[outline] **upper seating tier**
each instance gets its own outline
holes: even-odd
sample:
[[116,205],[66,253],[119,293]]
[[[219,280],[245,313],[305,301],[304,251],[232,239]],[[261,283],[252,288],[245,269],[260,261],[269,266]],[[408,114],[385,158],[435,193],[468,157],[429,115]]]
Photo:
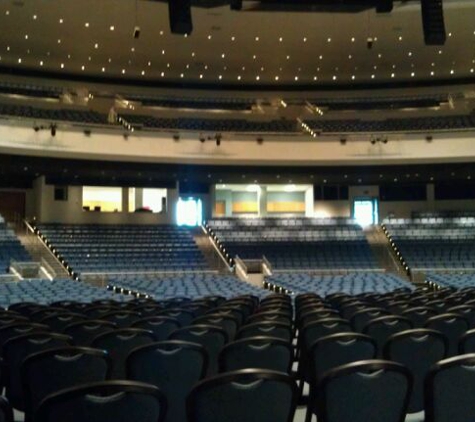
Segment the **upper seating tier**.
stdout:
[[188,229],[175,226],[163,225],[67,225],[50,224],[38,226],[40,231],[76,272],[113,272],[199,270],[209,269],[203,255],[194,241],[193,235]]

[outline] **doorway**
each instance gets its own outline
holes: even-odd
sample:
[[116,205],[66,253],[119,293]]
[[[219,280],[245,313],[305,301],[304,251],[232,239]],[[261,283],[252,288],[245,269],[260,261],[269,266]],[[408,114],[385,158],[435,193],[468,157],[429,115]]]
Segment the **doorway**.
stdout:
[[378,224],[379,219],[378,204],[378,198],[355,198],[353,204],[353,217],[360,226],[365,227],[369,225]]

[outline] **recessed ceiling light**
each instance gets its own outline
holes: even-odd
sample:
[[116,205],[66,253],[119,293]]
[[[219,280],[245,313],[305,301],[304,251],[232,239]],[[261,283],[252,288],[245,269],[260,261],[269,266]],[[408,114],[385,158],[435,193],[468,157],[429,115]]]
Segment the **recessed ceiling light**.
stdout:
[[279,80],[279,76],[275,76],[275,80],[278,81]]
[[327,42],[330,43],[332,39],[331,38],[327,38]]
[[57,42],[59,45],[61,43],[61,39],[58,39]]
[[241,76],[239,74],[237,77],[238,80],[241,80]]
[[195,57],[195,52],[192,52],[191,56],[194,57]]
[[283,39],[281,36],[279,39],[279,42],[282,42],[283,40]]
[[43,61],[41,61],[39,62],[40,66],[43,66]]
[[411,77],[414,77],[415,75],[415,73],[413,72],[411,72]]
[[109,29],[111,30],[109,31],[114,31],[115,29],[115,28],[112,24]]
[[381,57],[382,59],[382,55],[380,52],[378,55],[379,60]]
[[106,68],[105,70],[105,67],[102,67],[101,71],[102,69],[102,72],[105,72]]
[[257,35],[255,38],[256,43],[258,40],[259,42],[259,38]]
[[225,53],[222,53],[221,56],[221,58],[225,58]]
[[453,74],[455,73],[453,69],[451,69],[450,72],[450,74],[454,75]]
[[90,27],[89,26],[89,22],[86,22],[85,25],[86,28]]
[[258,74],[256,77],[256,80],[260,80],[260,76]]
[[10,46],[7,46],[6,50],[7,48],[7,51],[10,51]]
[[319,78],[316,76],[314,76],[313,79],[315,81]]
[[399,41],[402,41],[403,39],[402,35],[401,37],[400,35],[398,38]]
[[442,54],[442,50],[440,50],[439,49],[438,54]]
[[395,73],[391,73],[391,78],[394,78],[395,77]]
[[321,61],[323,59],[323,55],[320,55],[319,58]]
[[307,38],[305,36],[303,39],[303,42],[307,42]]
[[231,41],[235,41],[235,37],[233,35],[231,38]]
[[11,11],[7,10],[5,11],[5,15],[9,16],[8,15],[11,13],[9,12]]
[[257,57],[256,55],[253,55],[253,56],[254,61]]
[[375,77],[375,76],[373,73],[371,76],[371,79],[374,79]]
[[354,80],[355,80],[356,76],[354,75],[352,75],[351,79]]
[[222,75],[220,75],[218,77],[220,81],[222,79]]
[[434,76],[434,71],[431,71],[430,74],[430,76]]
[[352,55],[350,54],[348,57],[348,59],[352,60],[350,59],[352,59]]
[[299,78],[300,77],[296,76],[294,77],[295,81],[298,81]]
[[83,64],[81,67],[82,72],[83,71],[85,70],[85,66]]
[[148,61],[147,65],[150,67],[151,65],[151,61]]
[[287,54],[286,59],[289,60],[290,58],[289,54],[288,56]]
[[60,65],[61,69],[64,69],[64,63],[60,63],[62,64]]
[[209,39],[207,40],[209,40],[213,39],[212,38],[211,34],[210,36],[209,34],[207,38]]
[[355,42],[355,38],[353,36],[351,39],[351,42]]
[[123,74],[125,74],[126,71],[124,70],[126,69],[122,69],[121,72]]
[[450,33],[449,31],[448,36],[451,37],[452,35],[451,31]]
[[145,75],[145,71],[143,70],[142,69],[141,75],[144,76]]
[[64,22],[62,18],[60,18],[59,21],[60,25],[61,24]]
[[412,56],[412,52],[408,52],[408,56]]
[[28,39],[28,35],[26,33],[25,37],[26,41]]
[[33,15],[33,20],[36,20],[37,19],[37,15]]
[[335,75],[333,75],[332,79],[335,80],[337,80],[337,76]]
[[183,72],[182,74],[181,72],[180,77],[183,78],[184,76]]
[[471,68],[470,71],[470,73],[474,73],[474,68]]
[[98,49],[99,48],[99,44],[97,43],[95,43],[94,46],[95,49]]
[[20,58],[18,58],[18,63],[22,63],[22,59]]
[[163,37],[164,32],[162,29],[159,33],[161,37],[162,35]]

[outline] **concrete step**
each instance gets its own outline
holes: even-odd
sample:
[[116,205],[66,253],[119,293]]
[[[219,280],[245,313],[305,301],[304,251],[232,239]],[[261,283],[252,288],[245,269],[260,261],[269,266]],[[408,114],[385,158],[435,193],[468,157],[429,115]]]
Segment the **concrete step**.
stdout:
[[200,228],[194,231],[193,234],[195,242],[203,254],[211,270],[216,271],[221,273],[225,273],[229,274],[229,269],[222,257],[218,251],[214,246],[208,235]]
[[51,274],[56,278],[70,278],[69,274],[63,266],[51,252],[48,248],[35,234],[31,233],[25,234],[19,234],[18,237],[20,241],[30,255],[32,257],[33,261],[40,262],[46,261],[49,267],[53,270],[54,274]]
[[403,278],[408,279],[407,273],[398,260],[393,255],[392,249],[386,236],[380,226],[375,225],[365,228],[364,232],[371,249],[379,267],[383,269],[387,272],[393,273]]

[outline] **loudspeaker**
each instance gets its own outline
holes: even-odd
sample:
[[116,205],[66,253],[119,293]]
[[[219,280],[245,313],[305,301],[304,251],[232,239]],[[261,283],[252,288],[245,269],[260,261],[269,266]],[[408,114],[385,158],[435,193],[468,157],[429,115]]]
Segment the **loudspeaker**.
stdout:
[[378,0],[377,4],[376,5],[376,9],[377,13],[390,13],[393,9],[393,0]]
[[231,10],[241,10],[243,5],[243,1],[241,0],[231,0],[230,2],[230,6]]
[[426,45],[444,45],[446,40],[445,23],[444,24],[443,5],[442,0],[421,0],[422,23],[423,23],[424,40]]
[[168,0],[169,10],[169,14],[170,28],[172,33],[177,34],[190,34],[193,28],[192,24],[191,9],[191,0]]

